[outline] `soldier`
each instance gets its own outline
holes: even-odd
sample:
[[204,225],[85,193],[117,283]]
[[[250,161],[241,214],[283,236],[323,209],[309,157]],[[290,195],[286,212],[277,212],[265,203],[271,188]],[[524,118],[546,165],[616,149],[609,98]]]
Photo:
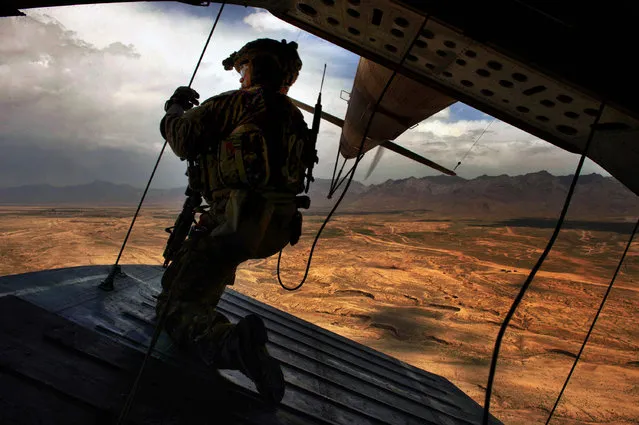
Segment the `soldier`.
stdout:
[[269,402],[279,403],[284,395],[285,386],[280,364],[266,351],[267,333],[262,321],[257,315],[249,315],[234,325],[215,308],[226,286],[233,284],[237,266],[248,259],[267,258],[297,239],[301,231],[301,216],[296,207],[296,195],[302,192],[307,166],[304,157],[309,131],[301,113],[286,95],[289,88],[296,80],[302,65],[294,42],[259,39],[249,43],[222,62],[226,70],[234,69],[240,73],[241,88],[212,97],[197,108],[199,95],[188,87],[179,87],[165,105],[166,116],[161,120],[160,131],[176,155],[196,165],[189,167],[189,187],[203,195],[210,209],[202,214],[183,247],[162,278],[162,290],[156,309],[159,314],[166,305],[167,315],[165,329],[177,345],[200,357],[206,364],[217,369],[237,369],[254,381],[260,394]]

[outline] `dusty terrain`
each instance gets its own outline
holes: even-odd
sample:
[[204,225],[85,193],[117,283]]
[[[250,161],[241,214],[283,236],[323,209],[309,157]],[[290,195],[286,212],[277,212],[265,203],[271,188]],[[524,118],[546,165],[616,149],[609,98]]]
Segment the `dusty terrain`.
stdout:
[[[234,289],[426,370],[445,376],[482,404],[492,348],[499,325],[518,290],[552,232],[552,220],[490,222],[483,220],[449,220],[416,213],[377,215],[343,215],[330,222],[317,247],[306,284],[294,294],[279,288],[276,276],[277,257],[247,263],[240,269]],[[503,342],[494,391],[492,412],[507,424],[544,423],[595,313],[625,245],[633,223],[588,225],[575,221],[560,234],[557,244],[528,292]],[[632,424],[639,422],[639,328],[636,324],[639,310],[639,245],[633,246],[552,423],[559,424]],[[87,264],[109,264],[114,261],[132,215],[131,209],[4,207],[0,209],[0,275]],[[121,263],[159,264],[166,239],[163,229],[173,223],[176,212],[147,208],[137,223]],[[324,216],[308,216],[304,240],[296,247],[286,249],[282,261],[283,282],[293,286],[302,276],[311,242]]]

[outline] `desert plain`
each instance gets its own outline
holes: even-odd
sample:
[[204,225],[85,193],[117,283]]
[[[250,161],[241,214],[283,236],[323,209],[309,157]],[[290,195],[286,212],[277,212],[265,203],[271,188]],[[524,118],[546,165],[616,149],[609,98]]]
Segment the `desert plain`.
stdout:
[[[313,255],[308,279],[300,290],[288,293],[277,282],[277,257],[246,262],[238,271],[234,289],[301,318],[418,367],[446,377],[482,405],[493,345],[502,319],[552,233],[555,219],[518,219],[452,218],[417,211],[380,214],[337,214],[325,228]],[[544,423],[597,310],[633,228],[632,218],[618,217],[583,222],[569,217],[554,247],[526,295],[505,336],[499,360],[490,412],[507,424]],[[639,248],[636,243],[630,249],[605,306],[553,420],[552,424],[639,424]],[[0,276],[77,265],[113,264],[134,212],[133,208],[0,207]],[[167,235],[163,229],[173,224],[177,211],[148,207],[142,211],[120,263],[125,264],[160,264]],[[297,284],[304,272],[311,244],[325,214],[306,214],[304,235],[298,246],[285,248],[281,265],[281,279],[289,285]]]

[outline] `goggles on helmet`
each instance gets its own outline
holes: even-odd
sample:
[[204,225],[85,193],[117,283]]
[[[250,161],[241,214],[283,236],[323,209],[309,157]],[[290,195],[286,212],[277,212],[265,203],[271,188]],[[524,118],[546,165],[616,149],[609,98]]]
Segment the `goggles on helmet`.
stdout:
[[242,75],[241,69],[244,64],[253,60],[256,56],[267,55],[272,55],[285,75],[285,85],[290,86],[295,82],[302,66],[302,63],[297,52],[297,42],[291,42],[287,43],[284,39],[280,42],[270,39],[259,39],[248,43],[237,52],[234,52],[227,58],[223,62],[224,69],[228,70],[235,69]]

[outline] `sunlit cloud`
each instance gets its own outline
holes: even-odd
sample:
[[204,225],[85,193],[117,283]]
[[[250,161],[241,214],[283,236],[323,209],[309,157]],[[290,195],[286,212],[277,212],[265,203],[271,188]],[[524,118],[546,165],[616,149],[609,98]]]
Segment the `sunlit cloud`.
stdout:
[[[36,183],[70,184],[87,182],[97,178],[141,186],[163,144],[158,130],[164,103],[177,86],[188,84],[219,5],[204,9],[181,4],[149,3],[139,4],[121,3],[24,10],[27,16],[0,19],[0,107],[0,148],[11,155],[0,156],[0,186]],[[261,10],[227,5],[193,83],[202,99],[239,87],[239,74],[222,68],[222,60],[251,40],[264,37],[298,41],[303,67],[299,79],[288,94],[308,104],[315,104],[325,63],[328,67],[323,92],[323,110],[343,118],[349,104],[340,98],[340,90],[351,91],[359,57],[326,41],[299,30]],[[476,145],[469,151],[475,140],[492,119],[477,113],[478,119],[454,119],[458,114],[448,107],[399,137],[396,142],[451,168],[465,155],[458,172],[466,178],[484,174],[516,174],[544,169],[556,174],[570,174],[573,170],[574,156],[513,127],[498,121],[492,124]],[[368,182],[377,182],[392,178],[438,174],[432,170],[387,151]],[[314,170],[317,177],[331,176],[341,129],[324,121],[321,126],[318,144],[320,162]],[[156,185],[173,187],[184,185],[184,165],[168,151],[156,179]],[[362,179],[373,156],[373,151],[362,162],[356,177]],[[304,112],[309,126],[313,117]]]
[[264,32],[277,31],[283,31],[298,32],[299,29],[277,18],[267,11],[256,11],[246,16],[243,21],[249,25],[252,28],[258,31]]

